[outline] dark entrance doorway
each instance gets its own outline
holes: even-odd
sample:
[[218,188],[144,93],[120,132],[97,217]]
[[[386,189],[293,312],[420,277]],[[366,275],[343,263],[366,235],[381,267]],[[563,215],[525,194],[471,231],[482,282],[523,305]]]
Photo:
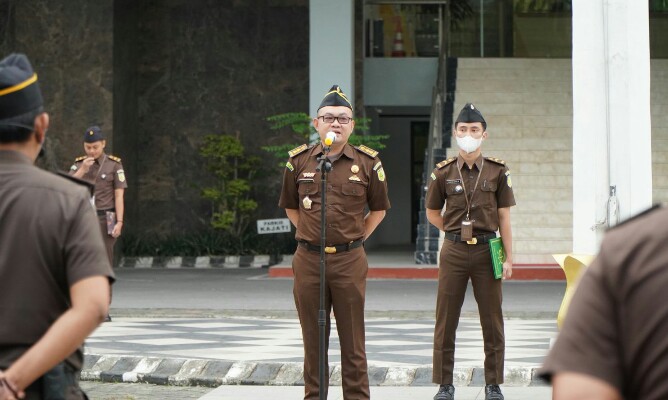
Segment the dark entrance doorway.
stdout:
[[372,117],[374,124],[374,134],[390,135],[385,142],[386,147],[379,152],[388,179],[389,195],[392,206],[383,222],[369,240],[368,248],[383,247],[397,247],[408,250],[414,249],[420,204],[420,192],[423,179],[424,154],[428,141],[429,117],[428,113],[406,112],[409,110],[398,110],[398,112],[386,113],[381,112]]

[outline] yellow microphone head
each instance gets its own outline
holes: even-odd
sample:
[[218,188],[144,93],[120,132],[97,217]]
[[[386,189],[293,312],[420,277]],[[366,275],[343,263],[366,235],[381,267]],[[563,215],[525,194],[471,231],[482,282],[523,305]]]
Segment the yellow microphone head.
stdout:
[[335,133],[330,131],[330,132],[327,133],[324,143],[327,146],[331,146],[334,142],[336,139],[336,135]]

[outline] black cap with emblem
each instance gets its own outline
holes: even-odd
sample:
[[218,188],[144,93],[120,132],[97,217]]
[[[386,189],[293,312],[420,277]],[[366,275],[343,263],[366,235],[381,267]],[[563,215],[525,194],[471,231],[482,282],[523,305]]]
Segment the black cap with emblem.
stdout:
[[486,122],[481,113],[472,103],[467,103],[462,109],[459,114],[455,122],[456,123],[464,123],[481,122],[484,130],[486,130],[486,126],[487,126]]
[[16,117],[37,109],[43,105],[43,98],[37,80],[37,76],[33,70],[29,60],[25,55],[13,53],[0,61],[0,120]]
[[326,94],[320,104],[318,110],[326,106],[343,106],[348,108],[353,109],[352,105],[347,96],[343,93],[338,85],[333,85],[331,89]]
[[105,138],[100,127],[96,126],[92,126],[88,128],[87,129],[84,134],[84,142],[89,143],[93,143],[98,141],[105,140]]

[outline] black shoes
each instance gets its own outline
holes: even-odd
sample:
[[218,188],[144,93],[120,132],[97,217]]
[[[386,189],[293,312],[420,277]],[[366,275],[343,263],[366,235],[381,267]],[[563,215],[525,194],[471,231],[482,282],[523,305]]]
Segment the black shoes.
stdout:
[[104,322],[111,322],[112,320],[112,319],[108,313],[104,320]]
[[454,386],[450,384],[445,384],[447,385],[440,385],[438,392],[434,397],[433,400],[454,400],[454,394],[455,390]]
[[491,384],[485,386],[485,400],[504,400],[504,397],[499,386],[500,385]]

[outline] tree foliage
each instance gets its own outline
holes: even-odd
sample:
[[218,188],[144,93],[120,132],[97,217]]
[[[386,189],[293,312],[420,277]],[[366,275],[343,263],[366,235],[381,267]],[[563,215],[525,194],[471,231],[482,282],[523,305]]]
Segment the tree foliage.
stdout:
[[[304,143],[312,143],[318,141],[317,133],[312,124],[311,118],[308,114],[301,112],[291,112],[267,117],[267,121],[271,124],[269,129],[277,131],[287,129],[292,133],[291,138],[295,140],[285,144],[268,146],[263,146],[262,149],[272,154],[279,160],[284,161],[287,155],[288,151]],[[371,135],[365,134],[369,131],[371,119],[367,118],[355,118],[355,132],[349,137],[348,141],[351,145],[356,146],[363,144],[369,147],[379,150],[386,146],[382,142],[390,136],[384,135]]]
[[240,251],[244,252],[244,244],[243,239],[251,221],[255,210],[259,206],[252,196],[250,183],[257,172],[257,167],[260,163],[258,157],[246,155],[244,147],[239,139],[239,132],[236,137],[224,134],[220,135],[213,134],[205,136],[199,154],[204,158],[207,168],[212,174],[214,179],[212,185],[202,189],[202,197],[211,202],[211,212],[210,223],[213,228],[223,230],[238,238]]

